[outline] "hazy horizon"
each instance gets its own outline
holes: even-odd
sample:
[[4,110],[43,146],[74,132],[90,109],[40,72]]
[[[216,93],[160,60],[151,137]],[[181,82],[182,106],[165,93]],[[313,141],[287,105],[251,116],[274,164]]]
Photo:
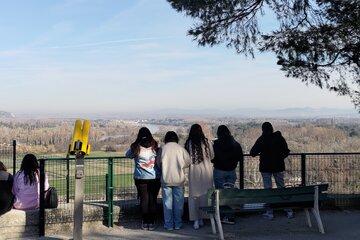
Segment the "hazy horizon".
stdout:
[[[118,119],[147,118],[172,118],[195,117],[217,117],[254,118],[330,118],[334,117],[347,118],[360,118],[360,114],[353,109],[329,108],[316,108],[305,107],[301,108],[284,108],[280,109],[262,108],[247,108],[227,109],[205,108],[192,109],[178,108],[150,109],[146,111],[122,111],[76,112],[42,111],[20,112],[3,111],[12,114],[17,118],[89,118],[93,119],[100,118]],[[0,109],[0,112],[4,109]]]

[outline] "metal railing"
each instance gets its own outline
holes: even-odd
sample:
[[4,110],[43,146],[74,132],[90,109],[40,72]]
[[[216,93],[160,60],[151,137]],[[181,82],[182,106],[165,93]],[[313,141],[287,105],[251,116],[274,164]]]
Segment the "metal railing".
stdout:
[[[285,181],[287,186],[305,185],[321,183],[329,183],[328,194],[337,206],[345,207],[360,203],[360,153],[291,153],[285,161],[286,169]],[[129,217],[133,212],[134,207],[138,202],[137,194],[133,177],[134,161],[124,157],[86,157],[85,162],[85,193],[84,200],[86,207],[99,206],[104,206],[105,212],[96,212],[92,215],[85,215],[84,221],[105,220],[108,227],[113,226],[114,218],[114,205],[121,205],[121,214],[119,218],[125,216]],[[40,200],[39,229],[40,235],[44,235],[45,223],[73,222],[73,214],[75,162],[74,158],[40,158]],[[254,158],[245,153],[244,161],[239,163],[237,170],[237,187],[242,189],[257,188],[262,188],[262,179],[259,170],[259,157]],[[12,144],[0,147],[0,159],[11,172],[15,173],[18,169],[21,156],[17,154],[15,139]],[[59,211],[44,211],[44,184],[45,176],[49,179],[49,184],[57,189],[59,198]],[[187,184],[184,191],[187,193]]]
[[[114,200],[124,210],[132,208],[137,201],[137,194],[133,178],[134,161],[124,157],[85,157],[84,207],[90,212],[95,211],[95,214],[84,214],[84,221],[90,221],[105,220],[107,227],[112,227],[114,220]],[[73,214],[75,190],[75,158],[39,158],[40,166],[40,201],[39,224],[39,235],[44,236],[46,224],[72,222],[73,220]],[[44,207],[45,191],[45,178],[47,178],[49,185],[57,188],[59,203],[58,210],[54,211],[45,211]],[[101,211],[102,207],[106,208],[105,213]]]
[[[360,153],[293,153],[285,160],[286,166],[286,185],[291,186],[321,183],[329,183],[329,189],[328,193],[336,200],[338,205],[342,205],[346,206],[347,202],[345,200],[349,198],[355,198],[360,199]],[[84,197],[85,203],[91,204],[100,203],[105,203],[107,210],[105,218],[108,226],[112,226],[114,219],[113,213],[114,203],[122,205],[122,211],[126,212],[127,208],[137,202],[137,194],[133,178],[133,174],[134,164],[133,160],[122,157],[89,157],[85,159],[85,192]],[[48,216],[41,219],[49,223],[72,221],[71,214],[73,206],[74,194],[74,158],[48,158],[46,159],[40,159],[40,165],[42,170],[48,178],[50,185],[54,186],[58,191],[59,197],[59,206],[65,214],[63,217],[58,211],[56,216]],[[253,158],[246,154],[244,161],[239,163],[237,173],[238,177],[236,183],[237,187],[246,189],[253,188],[262,188],[262,180],[261,175],[258,170],[258,157]],[[100,214],[95,216],[85,216],[84,221],[101,220],[104,216]],[[40,194],[44,194],[43,189]]]
[[8,171],[12,172],[13,176],[16,172],[17,168],[16,158],[17,160],[17,144],[16,140],[13,140],[11,146],[10,144],[8,145],[0,146],[0,159],[8,169]]
[[[333,199],[337,206],[352,206],[360,201],[360,153],[291,153],[285,161],[286,167],[285,181],[287,186],[305,185],[321,183],[329,183],[328,195]],[[95,206],[102,206],[105,212],[98,212],[92,215],[84,215],[84,221],[105,220],[108,227],[113,226],[114,218],[114,206],[120,205],[122,214],[133,213],[134,206],[138,203],[137,194],[133,179],[134,161],[124,157],[113,156],[115,157],[85,157],[85,187],[84,200],[86,207],[90,209]],[[40,212],[39,217],[40,223],[39,227],[40,233],[44,234],[46,223],[72,222],[73,217],[75,162],[74,158],[40,158],[40,165],[40,200]],[[262,179],[258,167],[259,162],[258,157],[254,158],[246,154],[243,162],[239,163],[237,170],[237,179],[236,186],[243,189],[262,188]],[[43,201],[45,193],[44,186],[45,175],[48,179],[49,184],[57,189],[59,200],[58,211],[45,211]],[[16,152],[16,140],[12,146],[0,147],[0,160],[4,162],[6,166],[14,172],[18,170],[17,161],[21,161],[20,157]],[[187,193],[187,184],[184,191]]]

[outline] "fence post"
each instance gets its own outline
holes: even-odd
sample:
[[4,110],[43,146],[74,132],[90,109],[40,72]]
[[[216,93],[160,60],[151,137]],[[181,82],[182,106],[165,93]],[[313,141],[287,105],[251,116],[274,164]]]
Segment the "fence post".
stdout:
[[85,176],[84,167],[84,154],[80,153],[79,152],[76,156],[75,163],[75,190],[74,211],[74,218],[73,239],[76,240],[82,240],[83,218],[83,213],[84,191],[84,180]]
[[241,161],[240,159],[239,166],[239,185],[240,189],[244,189],[244,157]]
[[16,150],[17,144],[16,140],[13,140],[13,175],[15,175],[16,171]]
[[109,176],[108,172],[105,176],[105,185],[106,183],[105,190],[105,201],[108,202],[108,198],[109,192],[108,190],[109,186]]
[[39,213],[39,237],[41,237],[45,236],[45,159],[40,159],[40,201],[39,208],[40,206]]
[[108,161],[107,187],[107,194],[108,210],[108,214],[107,218],[108,222],[108,227],[113,227],[113,158],[109,158]]
[[70,169],[69,154],[67,154],[66,159],[67,157],[66,162],[66,172],[67,170],[66,179],[66,202],[69,203],[70,187]]
[[306,186],[306,154],[302,153],[301,156],[301,184],[302,186]]

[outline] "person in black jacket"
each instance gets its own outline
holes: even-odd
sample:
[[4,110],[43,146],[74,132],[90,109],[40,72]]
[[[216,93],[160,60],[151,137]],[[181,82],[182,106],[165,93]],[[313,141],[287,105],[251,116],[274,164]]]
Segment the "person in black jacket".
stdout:
[[[290,151],[286,142],[280,131],[274,132],[272,124],[269,122],[264,122],[262,125],[262,134],[257,140],[251,150],[250,155],[254,157],[260,154],[260,160],[259,169],[261,173],[263,181],[264,188],[267,189],[272,188],[272,176],[274,177],[277,187],[280,188],[285,187],[284,181],[285,161],[284,163],[285,158],[289,155]],[[269,219],[273,219],[273,211],[269,208],[266,213],[262,216]],[[289,209],[285,209],[287,214],[288,218],[293,218],[293,212]]]
[[[214,168],[213,175],[215,188],[221,189],[227,186],[232,187],[234,186],[236,179],[236,172],[235,170],[237,166],[239,161],[243,161],[243,153],[241,145],[234,139],[229,130],[224,124],[218,127],[217,133],[218,139],[214,141],[213,147],[214,149],[214,159],[212,160]],[[233,216],[227,215],[222,220],[223,223],[234,224],[235,222]]]
[[8,173],[6,168],[4,164],[0,161],[0,215],[2,215],[11,210],[14,198],[13,193],[12,195],[13,176],[9,173]]

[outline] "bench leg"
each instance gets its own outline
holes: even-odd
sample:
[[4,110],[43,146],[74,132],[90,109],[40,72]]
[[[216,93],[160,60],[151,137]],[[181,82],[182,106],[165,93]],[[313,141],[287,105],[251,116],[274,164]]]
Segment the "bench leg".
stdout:
[[212,214],[209,215],[211,223],[212,231],[213,234],[216,234],[216,229],[214,215]]
[[314,207],[312,208],[312,212],[315,217],[316,220],[318,225],[319,231],[323,234],[325,233],[322,221],[320,216],[319,205],[319,193],[318,186],[315,186],[314,201]]
[[307,224],[311,229],[312,225],[311,220],[308,208],[306,208],[304,209],[307,221]]
[[318,225],[319,231],[323,234],[325,233],[324,230],[322,221],[320,216],[319,209],[317,209],[313,208],[312,211],[313,215],[314,215]]
[[219,233],[219,236],[220,240],[224,240],[223,230],[221,221],[220,216],[219,199],[219,190],[215,190],[215,218],[217,225]]
[[215,217],[219,233],[220,240],[224,240],[223,229],[222,230],[222,225],[219,212],[218,211],[215,215]]

